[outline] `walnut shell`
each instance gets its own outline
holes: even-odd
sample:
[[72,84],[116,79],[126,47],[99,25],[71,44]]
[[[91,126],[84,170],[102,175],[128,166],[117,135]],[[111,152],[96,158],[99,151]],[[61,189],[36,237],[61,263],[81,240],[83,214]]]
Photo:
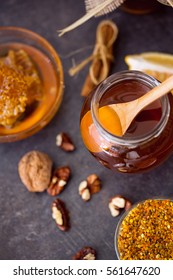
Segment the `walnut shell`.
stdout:
[[21,158],[18,165],[18,170],[20,178],[23,183],[30,192],[41,192],[45,191],[48,187],[50,182],[53,162],[47,154],[37,151],[30,151]]

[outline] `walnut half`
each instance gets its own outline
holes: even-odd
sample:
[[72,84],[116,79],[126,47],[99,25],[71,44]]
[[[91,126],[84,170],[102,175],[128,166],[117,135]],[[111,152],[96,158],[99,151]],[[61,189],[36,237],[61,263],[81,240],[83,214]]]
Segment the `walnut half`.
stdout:
[[96,251],[92,248],[88,246],[84,247],[78,252],[73,256],[73,260],[95,260],[96,258]]
[[94,194],[100,191],[101,187],[101,181],[99,177],[96,174],[92,174],[88,176],[86,180],[82,181],[79,185],[79,188],[78,188],[80,196],[81,196],[84,201],[86,201],[90,200],[92,194]]
[[114,217],[118,216],[121,212],[123,210],[128,210],[132,205],[132,203],[126,198],[120,195],[115,195],[117,196],[112,197],[109,202],[109,205],[108,205],[111,215]]
[[47,190],[48,194],[52,196],[55,196],[61,193],[64,189],[69,180],[71,173],[71,171],[69,167],[68,166],[64,166],[56,169],[55,170],[52,177],[50,184]]
[[69,135],[70,134],[64,133],[66,132],[63,132],[59,133],[56,137],[56,145],[62,149],[63,150],[67,152],[71,152],[75,150],[75,146]]
[[53,201],[52,206],[52,218],[55,220],[56,224],[60,230],[65,231],[67,231],[70,227],[69,218],[69,214],[64,202],[62,200],[58,199],[57,199]]

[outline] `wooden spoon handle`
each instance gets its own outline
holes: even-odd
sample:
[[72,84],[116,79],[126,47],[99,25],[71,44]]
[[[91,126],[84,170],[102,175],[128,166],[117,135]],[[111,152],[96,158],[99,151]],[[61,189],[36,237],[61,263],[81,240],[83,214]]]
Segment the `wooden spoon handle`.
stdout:
[[137,107],[139,111],[146,106],[150,104],[154,101],[165,95],[170,92],[173,88],[173,75],[167,79],[156,87],[151,90],[147,93],[138,99]]

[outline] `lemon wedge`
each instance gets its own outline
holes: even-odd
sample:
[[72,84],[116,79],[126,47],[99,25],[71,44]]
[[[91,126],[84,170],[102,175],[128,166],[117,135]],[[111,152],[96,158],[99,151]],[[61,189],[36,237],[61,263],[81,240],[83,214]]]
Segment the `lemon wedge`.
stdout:
[[161,82],[173,74],[173,55],[171,54],[164,53],[158,52],[145,52],[145,53],[130,55],[125,56],[125,61],[128,66],[129,70],[139,70],[145,72],[145,73],[150,75],[157,79]]

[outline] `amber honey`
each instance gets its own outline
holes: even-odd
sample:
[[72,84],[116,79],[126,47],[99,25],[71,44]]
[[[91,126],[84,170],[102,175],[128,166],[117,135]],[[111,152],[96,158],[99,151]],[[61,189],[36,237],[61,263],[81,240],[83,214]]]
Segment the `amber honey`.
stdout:
[[117,121],[111,116],[103,116],[108,119],[106,120],[107,130],[103,125],[99,116],[99,111],[103,106],[115,103],[127,102],[135,99],[143,95],[159,83],[154,78],[137,71],[125,71],[113,75],[103,82],[99,86],[87,99],[83,107],[81,115],[81,133],[84,143],[88,149],[99,162],[105,166],[115,171],[126,173],[132,173],[143,172],[155,167],[161,163],[172,153],[173,147],[173,98],[171,94],[152,103],[141,111],[134,120],[125,134],[121,138],[114,134],[114,130],[112,128],[117,125]]
[[149,13],[156,10],[159,6],[159,2],[158,4],[157,0],[126,0],[122,6],[121,6],[124,11],[135,14],[142,14]]

